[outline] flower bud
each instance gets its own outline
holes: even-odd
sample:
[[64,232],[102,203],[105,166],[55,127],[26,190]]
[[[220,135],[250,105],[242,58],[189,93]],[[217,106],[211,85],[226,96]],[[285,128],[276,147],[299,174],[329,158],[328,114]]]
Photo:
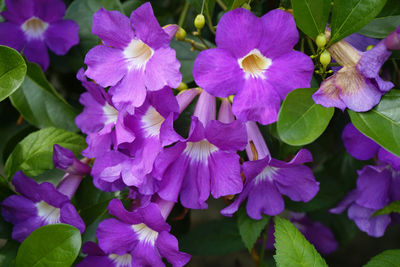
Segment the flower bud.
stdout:
[[330,53],[326,50],[324,50],[320,56],[320,62],[323,66],[325,69],[331,61],[331,57]]
[[203,14],[198,14],[195,19],[194,22],[194,26],[198,29],[202,29],[204,27],[205,23],[205,18]]
[[324,33],[322,33],[318,35],[316,39],[316,43],[318,48],[321,48],[325,47],[325,46],[327,42],[327,40]]
[[175,36],[176,36],[176,39],[181,41],[185,39],[186,35],[186,31],[181,27],[179,27],[179,28]]
[[244,3],[241,7],[248,10],[251,10],[251,6],[247,3]]
[[188,89],[188,85],[185,83],[183,82],[182,81],[176,89],[180,91],[182,91]]

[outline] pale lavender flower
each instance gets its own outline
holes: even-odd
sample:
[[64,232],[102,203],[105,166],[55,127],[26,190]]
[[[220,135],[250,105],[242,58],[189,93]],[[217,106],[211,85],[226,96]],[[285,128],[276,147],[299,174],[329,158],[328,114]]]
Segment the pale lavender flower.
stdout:
[[49,65],[49,57],[47,47],[56,54],[61,55],[66,54],[71,47],[79,43],[79,36],[78,34],[79,28],[78,24],[71,20],[63,20],[65,13],[65,4],[60,0],[6,0],[5,4],[8,9],[0,14],[7,20],[0,24],[0,44],[9,46],[21,52],[26,56],[28,60],[39,64],[45,71]]

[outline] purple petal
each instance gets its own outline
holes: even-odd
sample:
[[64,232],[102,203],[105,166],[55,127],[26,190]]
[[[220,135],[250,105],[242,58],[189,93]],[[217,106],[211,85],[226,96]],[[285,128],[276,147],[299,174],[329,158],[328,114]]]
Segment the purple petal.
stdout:
[[[182,76],[180,72],[179,73],[180,63],[176,57],[176,52],[171,48],[167,47],[156,50],[146,65],[145,80],[146,88],[151,91],[156,91],[161,89],[165,86],[168,86],[172,88],[177,88],[182,80]],[[157,76],[157,79],[153,78]]]
[[347,152],[357,159],[362,160],[367,160],[374,157],[378,151],[379,145],[377,144],[371,139],[367,137],[357,130],[353,125],[354,124],[348,123],[344,129],[342,135],[342,139]]
[[105,100],[103,103],[97,101],[97,99],[90,93],[86,92],[81,95],[79,101],[84,107],[83,112],[76,117],[75,122],[79,129],[80,128],[83,133],[87,134],[91,133],[95,133],[102,129],[107,119],[104,115]]
[[113,125],[111,124],[107,124],[101,131],[97,133],[88,134],[87,139],[86,137],[86,142],[89,146],[84,150],[82,151],[82,155],[89,158],[92,158],[100,156],[106,152],[110,150],[111,146],[112,137],[112,133],[110,132],[113,127]]
[[206,137],[208,141],[216,146],[222,150],[234,151],[238,150],[242,150],[246,147],[247,143],[247,135],[246,128],[245,124],[239,121],[235,121],[226,124],[216,120],[211,120],[207,125],[205,131]]
[[354,204],[349,208],[348,213],[348,217],[353,220],[361,231],[365,232],[369,235],[375,237],[379,237],[383,236],[387,226],[390,224],[391,220],[390,215],[382,215],[371,218],[371,215],[377,210],[370,209]]
[[109,92],[112,96],[113,102],[118,110],[125,110],[131,114],[135,113],[133,108],[141,106],[144,102],[146,97],[146,90],[144,80],[144,75],[143,71],[132,68],[133,69],[129,70],[119,83],[112,87],[111,87]]
[[257,47],[261,39],[263,32],[263,26],[261,20],[248,10],[242,8],[238,8],[224,14],[218,24],[216,34],[216,42],[218,47],[228,51],[236,58],[240,58],[244,56],[253,49]]
[[[189,133],[189,137],[188,137],[187,141],[193,142],[197,142],[202,140],[205,139],[205,128],[203,124],[197,117],[193,116],[192,115],[192,120]],[[207,110],[206,108],[203,110]]]
[[350,204],[351,205],[355,201],[358,195],[358,193],[356,189],[355,189],[351,191],[350,191],[341,202],[340,201],[336,207],[329,210],[330,213],[339,214],[346,210]]
[[220,108],[218,114],[218,121],[222,122],[223,123],[230,123],[234,122],[235,118],[232,112],[232,108],[230,102],[227,98],[225,98],[221,100],[221,103]]
[[168,35],[170,40],[172,40],[174,37],[179,28],[179,26],[175,24],[169,24],[163,27],[164,32]]
[[118,11],[108,11],[102,8],[93,15],[93,22],[92,33],[96,35],[103,41],[104,45],[113,47],[123,49],[128,46],[131,41],[134,37],[133,31],[131,27],[129,19]]
[[57,144],[56,143],[53,147],[53,163],[55,167],[64,170],[66,170],[73,164],[75,157],[72,151]]
[[66,9],[65,5],[62,0],[34,0],[34,15],[47,22],[52,23],[60,20],[64,17]]
[[101,267],[117,267],[116,263],[114,263],[112,259],[111,259],[106,255],[94,256],[88,255],[80,262],[75,266],[78,267],[94,267],[92,266]]
[[111,253],[124,254],[129,251],[135,249],[138,243],[138,240],[131,225],[119,221],[115,219],[111,218],[112,219],[107,219],[101,222],[98,226],[96,233],[99,243],[100,248],[107,253]]
[[[262,16],[261,19],[263,30],[261,41],[258,46],[263,55],[267,57],[274,58],[278,57],[283,54],[291,52],[294,46],[298,41],[299,36],[296,25],[292,15],[288,12],[279,9],[275,9]],[[295,69],[294,66],[297,67],[301,65],[292,65],[291,69],[290,67],[285,70]],[[312,67],[311,76],[314,69]],[[304,86],[300,86],[296,88],[301,88]],[[286,77],[290,77],[290,74],[286,76]]]
[[270,154],[269,150],[261,133],[257,125],[257,123],[251,121],[247,121],[249,122],[246,122],[246,126],[248,138],[248,143],[246,147],[246,152],[248,156],[251,161],[256,160],[253,158],[253,154],[252,149],[250,143],[252,142],[254,145],[257,151],[257,155],[258,159],[267,158],[265,157],[270,156]]
[[69,203],[66,204],[61,207],[60,212],[60,221],[63,223],[69,224],[75,227],[82,233],[85,231],[85,224],[73,205]]
[[135,262],[135,265],[140,266],[164,267],[165,265],[162,261],[158,252],[154,246],[150,243],[146,242],[140,242],[136,248],[133,252],[133,258],[134,256],[133,262]]
[[[211,120],[215,120],[216,118],[216,97],[210,94],[205,91],[203,91],[200,95],[198,100],[192,117],[196,117],[199,121],[199,124],[201,124],[201,128],[204,128]],[[192,123],[194,125],[193,118],[192,119]],[[192,130],[190,134],[191,136],[192,132]],[[192,135],[191,138],[193,138]]]
[[190,259],[190,255],[179,251],[177,239],[172,235],[165,231],[161,232],[160,232],[156,241],[156,246],[160,255],[168,260],[173,266],[180,267],[186,265]]
[[7,221],[15,224],[26,221],[30,218],[37,216],[37,209],[33,201],[25,197],[17,195],[12,195],[7,198],[1,203],[1,210],[3,218]]
[[34,1],[30,0],[5,0],[5,6],[7,7],[7,11],[2,12],[2,16],[7,20],[17,24],[21,24],[30,18],[34,15]]
[[218,151],[211,154],[209,158],[209,162],[211,177],[211,192],[214,198],[219,198],[222,196],[232,195],[237,194],[241,192],[243,187],[243,183],[240,174],[240,164],[239,162],[240,156],[233,152]]
[[17,50],[17,51],[21,51],[24,46],[25,42],[26,41],[25,36],[19,25],[14,24],[9,22],[2,22],[4,23],[0,23],[0,32],[2,33],[0,36],[0,45],[3,45],[11,47]]
[[[271,65],[266,71],[266,76],[268,81],[272,84],[274,88],[278,93],[282,100],[285,99],[286,95],[293,90],[297,88],[309,88],[311,80],[314,70],[314,65],[310,57],[300,52],[296,51],[291,51],[273,60]],[[280,48],[280,46],[275,43],[271,43],[275,47]],[[288,12],[282,11],[284,13]]]
[[104,87],[116,85],[124,76],[127,72],[127,66],[121,50],[109,47],[102,45],[98,45],[91,49],[87,54],[84,61],[88,68],[85,73],[85,75],[94,80],[99,84]]
[[16,240],[20,242],[24,242],[22,241],[27,238],[31,233],[40,227],[46,225],[45,221],[38,217],[34,217],[30,219],[16,224],[15,224],[13,228],[12,235],[12,239]]
[[90,255],[103,256],[107,255],[100,249],[100,248],[97,244],[91,241],[87,241],[89,242],[85,242],[82,246],[82,253]]
[[180,196],[180,200],[183,206],[187,208],[194,209],[206,209],[208,205],[204,202],[208,199],[210,192],[210,170],[206,162],[192,160],[186,170],[185,176],[183,180]]
[[315,103],[321,105],[325,107],[336,107],[342,110],[343,111],[346,107],[346,105],[340,97],[339,90],[336,85],[335,82],[336,74],[333,75],[329,77],[321,83],[320,88],[314,93],[312,97]]
[[248,196],[248,199],[246,207],[247,212],[250,217],[257,220],[262,219],[262,213],[272,216],[276,215],[280,213],[284,210],[284,202],[282,197],[275,186],[270,180],[265,180],[258,183],[256,181],[252,191]]
[[370,78],[374,78],[380,75],[379,74],[380,69],[384,63],[389,57],[391,54],[391,52],[387,50],[386,45],[385,47],[384,41],[380,41],[376,46],[370,50],[364,52],[360,60],[357,65],[357,69],[361,72],[360,73],[366,77]]
[[398,170],[400,170],[400,158],[397,156],[388,151],[383,148],[380,148],[378,152],[378,159],[383,162],[387,163],[391,165],[393,169]]
[[358,172],[357,189],[359,194],[356,200],[357,204],[366,208],[375,209],[380,209],[387,205],[390,201],[389,196],[390,198],[389,192],[391,179],[392,175],[390,171],[386,169],[378,169],[377,167],[366,165],[362,170]]
[[47,45],[55,54],[59,55],[63,55],[67,53],[71,47],[79,43],[79,34],[78,36],[79,27],[77,23],[71,20],[63,20],[51,24],[48,28],[45,33],[45,41]]
[[137,37],[152,48],[157,49],[168,45],[170,40],[168,34],[166,34],[157,21],[154,15],[150,2],[147,2],[142,5],[131,13],[130,20],[133,28]]
[[65,203],[69,203],[70,199],[65,195],[58,191],[54,186],[54,185],[48,182],[43,182],[39,185],[39,189],[38,191],[41,195],[41,199],[52,206],[59,208],[61,208]]
[[280,107],[280,97],[269,83],[264,80],[255,78],[250,78],[246,80],[244,88],[234,97],[232,109],[233,112],[239,120],[246,122],[247,121],[256,121],[263,125],[270,124],[276,121]]
[[49,65],[49,57],[46,45],[45,45],[44,41],[43,41],[39,39],[31,39],[29,40],[28,40],[23,50],[23,53],[29,61],[39,64],[43,70],[47,69]]
[[244,84],[244,72],[241,70],[237,61],[228,51],[220,48],[214,48],[203,51],[196,57],[193,68],[193,76],[196,83],[210,94],[220,97],[228,97],[228,96],[236,93]]
[[160,130],[160,139],[162,147],[170,145],[178,141],[182,141],[183,139],[179,134],[175,132],[175,130],[173,126],[174,122],[173,118],[175,115],[171,113],[165,120],[162,124]]
[[366,50],[368,46],[373,45],[375,46],[376,45],[380,42],[378,41],[380,40],[372,38],[356,33],[355,33],[348,36],[344,39],[344,40],[360,51],[364,51]]
[[16,192],[20,193],[28,199],[29,199],[36,203],[42,200],[41,197],[39,184],[37,184],[37,182],[30,178],[24,175],[23,171],[19,171],[13,176],[12,183],[15,188]]
[[225,216],[231,217],[239,208],[239,207],[244,200],[246,199],[250,192],[252,192],[254,184],[246,181],[243,190],[235,199],[231,204],[220,211],[221,214]]

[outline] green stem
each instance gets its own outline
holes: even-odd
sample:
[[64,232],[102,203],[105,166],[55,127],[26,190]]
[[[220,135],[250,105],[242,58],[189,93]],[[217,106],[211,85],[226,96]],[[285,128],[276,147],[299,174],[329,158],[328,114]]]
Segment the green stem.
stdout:
[[194,41],[194,40],[187,38],[183,39],[185,40],[181,40],[188,43],[192,46],[193,49],[199,50],[197,51],[202,51],[207,49],[207,47],[200,43]]
[[187,2],[186,2],[181,14],[179,18],[178,24],[181,28],[186,18],[188,11],[189,7],[189,3]]
[[314,56],[316,54],[315,51],[312,40],[309,38],[307,38],[307,42],[309,46],[311,51],[313,54]]
[[[264,230],[263,239],[260,253],[259,260],[259,267],[267,267],[265,263],[264,262],[264,258],[265,248],[267,240],[267,235],[269,222],[268,222],[265,227]],[[272,219],[271,217],[270,220]]]
[[206,48],[209,49],[209,47],[202,37],[201,34],[200,30],[198,28],[197,34],[195,34]]
[[223,11],[227,11],[228,8],[222,0],[216,0],[216,1],[218,4],[223,10]]

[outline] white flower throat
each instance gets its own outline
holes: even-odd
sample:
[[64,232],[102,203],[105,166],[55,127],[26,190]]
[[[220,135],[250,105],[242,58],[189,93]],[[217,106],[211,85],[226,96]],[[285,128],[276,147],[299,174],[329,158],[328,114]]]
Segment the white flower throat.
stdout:
[[21,28],[29,38],[36,39],[43,39],[44,37],[44,33],[47,29],[49,25],[49,24],[36,17],[32,17],[26,21],[21,25]]
[[128,46],[123,50],[124,57],[127,59],[130,64],[129,68],[133,68],[140,69],[145,68],[145,67],[147,63],[153,55],[155,51],[146,44],[140,40],[136,39],[132,39]]
[[269,68],[272,63],[271,59],[268,58],[262,55],[260,51],[257,49],[253,49],[246,55],[238,60],[239,65],[243,71],[246,73],[245,78],[248,79],[249,77],[266,79],[265,78],[264,72]]

